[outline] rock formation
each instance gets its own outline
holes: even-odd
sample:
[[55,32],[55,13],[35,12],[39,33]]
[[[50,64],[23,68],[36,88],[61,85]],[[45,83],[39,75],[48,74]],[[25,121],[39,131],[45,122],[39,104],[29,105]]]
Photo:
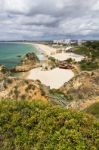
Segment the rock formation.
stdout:
[[0,64],[0,80],[1,80],[6,77],[10,74],[9,70],[3,65]]
[[54,57],[50,57],[45,61],[46,62],[42,64],[42,70],[51,70],[57,67],[58,65],[58,61],[53,58]]
[[95,98],[99,96],[99,70],[95,70],[94,72],[82,72],[78,75],[72,79],[72,80],[67,83],[64,84],[59,90],[63,93],[68,97],[71,97],[72,102],[69,104],[71,104],[73,108],[78,106],[78,108],[80,104],[86,102],[88,100],[92,100],[97,99]]
[[39,100],[43,100],[47,101],[46,92],[49,90],[48,87],[47,87],[43,85],[41,85],[40,81],[36,80],[37,81],[30,80],[26,80],[22,79],[14,78],[9,77],[9,78],[4,79],[1,84],[2,84],[2,90],[0,92],[0,100],[2,99],[6,100],[4,99],[20,100],[24,99],[25,100],[33,100],[37,99]]
[[38,57],[34,54],[36,53],[27,53],[23,58],[20,63],[21,64],[19,64],[14,68],[10,70],[13,72],[26,72],[32,69],[33,68],[37,67],[37,66],[41,64],[39,64],[39,60]]

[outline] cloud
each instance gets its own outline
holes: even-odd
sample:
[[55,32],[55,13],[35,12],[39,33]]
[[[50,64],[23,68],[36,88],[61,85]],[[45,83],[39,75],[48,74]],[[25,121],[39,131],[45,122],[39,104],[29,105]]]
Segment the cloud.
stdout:
[[99,29],[99,16],[98,18],[99,10],[99,1],[97,0],[67,0],[15,0],[0,0],[0,40],[9,39],[39,39],[46,39],[46,38],[50,39],[71,37],[76,38],[90,38],[97,37],[98,39]]

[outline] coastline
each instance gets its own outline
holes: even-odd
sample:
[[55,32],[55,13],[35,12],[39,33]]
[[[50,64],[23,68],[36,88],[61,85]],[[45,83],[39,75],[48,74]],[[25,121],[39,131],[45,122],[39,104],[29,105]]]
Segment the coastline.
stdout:
[[[38,68],[35,68],[27,72],[22,73],[20,76],[20,78],[34,80],[40,80],[42,84],[46,84],[45,85],[50,87],[51,89],[55,88],[56,89],[60,88],[62,85],[70,80],[74,77],[74,72],[70,69],[65,69],[55,68],[51,70],[43,71],[41,67],[36,67]],[[27,44],[31,45],[37,49],[38,53],[44,56],[44,58],[52,57],[58,60],[65,60],[71,57],[72,56],[71,53],[64,52],[58,53],[57,52],[58,49],[51,47],[47,45],[34,43],[30,42],[32,43],[26,42],[21,43],[23,44]],[[76,61],[81,60],[83,56],[77,55],[76,54],[72,57],[76,59]],[[45,62],[45,59],[44,60]]]
[[[70,69],[65,69],[55,68],[51,70],[43,71],[42,68],[38,67],[40,68],[35,68],[26,73],[24,77],[25,79],[36,80],[40,80],[42,84],[45,84],[46,86],[50,86],[51,89],[55,88],[56,89],[60,88],[63,84],[71,80],[74,76],[74,72]],[[82,56],[78,55],[75,54],[75,55],[66,52],[58,53],[57,52],[58,49],[51,47],[47,45],[34,43],[29,43],[34,46],[35,46],[38,51],[46,57],[54,57],[52,58],[58,57],[55,59],[61,60],[65,60],[72,57],[73,59],[74,57],[76,61],[80,61],[84,58]]]

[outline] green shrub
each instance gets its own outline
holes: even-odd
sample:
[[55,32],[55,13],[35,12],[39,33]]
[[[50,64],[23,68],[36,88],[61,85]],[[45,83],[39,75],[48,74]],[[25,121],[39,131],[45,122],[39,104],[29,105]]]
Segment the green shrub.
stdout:
[[84,113],[67,110],[66,110],[62,108],[47,104],[39,102],[17,101],[1,101],[0,104],[0,149],[3,150],[98,150],[99,148],[99,142],[98,131],[99,124],[93,117],[88,115]]
[[81,69],[84,70],[93,71],[91,70],[99,69],[99,63],[94,61],[95,62],[91,61],[88,61],[84,60],[80,62]]
[[99,102],[93,104],[85,110],[87,112],[93,115],[99,119]]

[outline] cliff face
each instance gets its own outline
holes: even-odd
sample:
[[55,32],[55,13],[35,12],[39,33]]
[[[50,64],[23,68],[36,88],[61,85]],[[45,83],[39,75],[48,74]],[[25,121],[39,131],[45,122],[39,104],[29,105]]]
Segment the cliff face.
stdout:
[[46,95],[47,87],[46,87],[43,85],[41,85],[40,81],[25,80],[21,79],[13,78],[8,78],[6,79],[1,82],[0,83],[0,88],[1,86],[0,91],[1,89],[0,94],[0,99],[10,99],[14,100],[12,99],[19,100],[25,99],[28,100],[33,100],[37,99],[47,101]]
[[75,77],[69,82],[63,85],[60,89],[60,91],[64,93],[66,95],[72,95],[70,96],[74,99],[72,100],[84,100],[99,96],[99,70],[97,70],[93,72],[83,72],[78,75]]
[[3,65],[0,65],[0,80],[1,80],[6,77],[10,74],[9,70]]
[[31,69],[36,67],[39,65],[39,61],[38,57],[34,54],[36,53],[28,53],[28,55],[27,53],[21,61],[20,64],[19,64],[13,69],[11,70],[14,72],[25,72],[31,70]]

